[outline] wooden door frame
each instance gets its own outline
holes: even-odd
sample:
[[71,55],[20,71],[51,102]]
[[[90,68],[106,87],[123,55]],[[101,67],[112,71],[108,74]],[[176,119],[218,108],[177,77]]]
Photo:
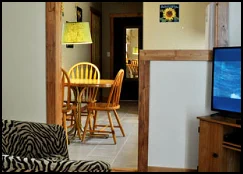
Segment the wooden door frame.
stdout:
[[[102,15],[101,12],[92,7],[90,7],[91,22],[92,20],[92,13],[100,17],[100,18],[102,22]],[[101,21],[100,23],[100,35],[101,33],[100,40],[100,52],[102,56],[102,23]],[[100,61],[99,59],[100,63],[100,67],[98,67],[101,73],[102,73],[102,57],[101,55],[100,57]],[[92,62],[92,43],[91,45],[91,64]],[[90,23],[91,33],[92,31],[92,24],[90,21],[91,25]]]
[[112,73],[114,73],[113,69],[114,67],[113,68],[114,60],[114,36],[113,38],[114,34],[114,18],[118,18],[133,17],[141,17],[144,15],[141,13],[113,13],[115,14],[110,14],[110,77],[111,79],[114,78],[114,74]]
[[46,2],[46,101],[47,123],[50,124],[62,124],[61,111],[61,63],[62,51],[61,40],[62,32],[61,23],[62,19],[61,10],[61,2]]
[[[61,124],[61,84],[60,80],[61,68],[61,22],[62,15],[61,14],[61,2],[46,2],[46,96],[47,124]],[[139,83],[139,114],[138,155],[138,172],[148,172],[148,147],[149,125],[149,87],[150,83],[149,79],[150,73],[150,60],[160,60],[161,58],[169,60],[184,60],[188,56],[190,61],[197,57],[196,60],[210,60],[210,56],[203,55],[199,58],[197,51],[193,49],[192,53],[185,50],[174,52],[164,50],[159,53],[156,57],[153,53],[149,55],[147,51],[143,53],[139,60],[139,81],[143,83]],[[215,19],[215,46],[228,46],[228,10],[229,2],[216,2]],[[202,51],[202,54],[210,55],[210,50],[205,50],[209,52]],[[181,57],[177,55],[180,53]]]
[[[100,67],[98,67],[101,74],[102,74],[102,13],[98,10],[92,7],[90,7],[90,11],[91,19],[90,21],[91,35],[92,38],[92,14],[94,14],[100,17],[100,44],[99,42],[100,46],[100,58],[99,63],[100,61]],[[98,100],[102,101],[102,93],[103,89],[100,89],[99,93],[97,94],[98,96],[97,95]],[[89,46],[91,47],[90,52],[91,53],[90,62],[93,63],[92,60],[92,44]]]

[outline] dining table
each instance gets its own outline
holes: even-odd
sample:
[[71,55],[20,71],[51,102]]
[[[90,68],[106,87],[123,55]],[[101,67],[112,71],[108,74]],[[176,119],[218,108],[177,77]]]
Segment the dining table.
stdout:
[[[107,88],[111,88],[114,82],[114,80],[108,79],[70,79],[70,87],[76,92],[76,96],[78,96],[78,95],[81,90],[82,89],[86,87],[90,87]],[[77,118],[75,118],[75,122],[73,127],[68,133],[69,135],[73,133],[73,137],[74,139],[77,134],[79,138],[81,140],[81,134],[83,131],[82,123],[81,122],[81,115],[77,114],[75,114]],[[80,105],[81,110],[83,110],[87,109],[87,105],[81,107],[81,103],[77,103]],[[106,137],[110,135],[104,135],[104,134],[100,136],[102,136]],[[95,134],[92,134],[92,136],[95,136]]]
[[70,83],[71,87],[93,87],[106,88],[110,88],[112,85],[114,81],[115,80],[107,79],[70,79]]

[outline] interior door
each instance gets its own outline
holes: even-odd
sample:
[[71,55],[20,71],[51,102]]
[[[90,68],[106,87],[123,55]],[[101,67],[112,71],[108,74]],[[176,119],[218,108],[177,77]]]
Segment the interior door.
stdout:
[[[114,30],[113,35],[114,40],[113,51],[114,58],[113,73],[114,78],[120,69],[124,69],[125,72],[120,99],[123,100],[138,100],[138,78],[139,74],[138,69],[138,61],[139,59],[138,50],[143,48],[142,41],[142,17],[115,17],[113,22],[114,26],[113,25]],[[132,42],[131,38],[135,38],[133,37],[137,38]],[[131,68],[135,68],[132,71]],[[137,63],[137,68],[136,66]]]

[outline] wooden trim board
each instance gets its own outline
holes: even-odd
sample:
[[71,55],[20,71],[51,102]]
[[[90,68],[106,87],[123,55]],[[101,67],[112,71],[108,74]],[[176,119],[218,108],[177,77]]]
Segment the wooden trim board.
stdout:
[[229,43],[228,33],[228,29],[229,13],[229,2],[216,2],[215,5],[215,33],[214,42],[214,46],[219,47],[227,47]]
[[134,168],[113,168],[112,167],[111,172],[137,172],[138,170]]
[[148,170],[148,150],[149,130],[149,95],[150,75],[149,77],[150,69],[150,61],[140,60],[141,56],[139,56],[139,106],[138,113],[139,117],[138,128],[139,128],[138,133],[139,137],[138,138],[138,172],[143,172]]
[[[197,169],[192,169],[176,168],[160,167],[150,166],[148,166],[148,172],[197,172]],[[113,168],[112,167],[111,172],[138,172],[138,170],[134,168]]]
[[210,50],[140,50],[140,60],[159,61],[211,61],[212,59],[212,51]]
[[149,166],[148,168],[148,172],[197,172],[197,170],[195,169],[190,169],[178,168],[174,168],[160,167]]

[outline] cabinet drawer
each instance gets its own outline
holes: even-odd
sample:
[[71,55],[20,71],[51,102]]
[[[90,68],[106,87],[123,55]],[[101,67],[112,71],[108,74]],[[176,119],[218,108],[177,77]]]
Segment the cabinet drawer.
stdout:
[[220,172],[222,168],[223,160],[223,155],[222,151],[223,151],[222,147],[223,137],[223,126],[219,124],[209,122],[201,120],[200,119],[200,124],[199,145],[199,164],[198,171],[201,172],[209,172],[207,171],[216,172]]

